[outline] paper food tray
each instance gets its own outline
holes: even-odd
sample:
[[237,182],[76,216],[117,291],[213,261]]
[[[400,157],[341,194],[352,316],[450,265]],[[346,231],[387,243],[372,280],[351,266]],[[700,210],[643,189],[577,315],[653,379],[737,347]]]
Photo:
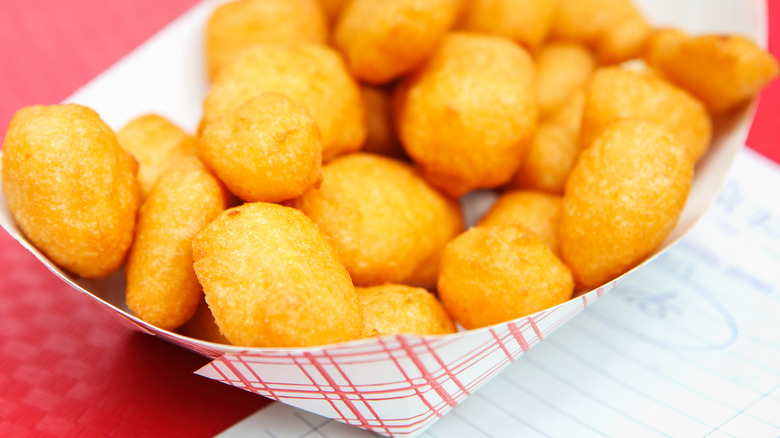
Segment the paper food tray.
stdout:
[[[317,348],[246,349],[204,342],[155,328],[131,315],[124,302],[124,280],[121,273],[104,280],[86,280],[74,277],[56,267],[27,241],[10,216],[4,196],[0,201],[0,223],[9,233],[60,278],[125,321],[128,325],[214,359],[196,373],[339,421],[388,436],[415,436],[423,431],[488,380],[614,286],[615,281],[565,303],[527,317],[481,329],[444,336],[388,336]],[[201,116],[201,104],[207,90],[202,52],[202,35],[205,22],[218,1],[207,1],[195,7],[66,100],[93,107],[114,130],[143,113],[159,113],[190,132],[194,132]],[[654,25],[674,25],[692,33],[713,32],[740,33],[766,45],[766,6],[763,0],[635,0]],[[696,168],[696,178],[679,224],[657,252],[663,252],[682,237],[704,213],[721,188],[732,160],[745,142],[755,107],[751,105],[719,123],[712,147]],[[490,200],[471,195],[465,202],[467,218],[477,216]]]

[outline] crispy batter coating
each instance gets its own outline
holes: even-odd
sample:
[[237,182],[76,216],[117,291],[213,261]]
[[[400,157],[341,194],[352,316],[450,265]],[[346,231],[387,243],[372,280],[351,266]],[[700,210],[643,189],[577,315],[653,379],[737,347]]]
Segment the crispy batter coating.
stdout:
[[523,48],[503,37],[451,32],[430,60],[397,88],[394,106],[397,112],[396,122],[401,140],[407,152],[429,182],[453,197],[458,197],[473,189],[497,187],[508,182],[520,165],[524,151],[531,140],[536,127],[538,112],[534,82],[534,70],[532,58]]
[[129,253],[125,270],[127,282],[126,301],[129,309],[141,319],[162,329],[171,330],[178,328],[192,317],[203,295],[201,287],[193,269],[192,239],[205,225],[217,217],[227,207],[227,193],[221,182],[194,156],[187,156],[173,163],[163,172],[139,211],[134,243]]
[[369,337],[390,334],[401,334],[436,335],[454,333],[456,330],[454,322],[434,295],[425,289],[404,285],[386,284],[384,285],[365,288],[357,287],[356,291],[363,309],[365,321],[364,337]]
[[365,139],[365,113],[358,85],[349,74],[339,54],[326,46],[302,45],[291,46],[257,45],[242,51],[231,64],[227,65],[212,85],[203,104],[204,115],[201,124],[201,130],[210,122],[234,110],[261,92],[275,92],[284,94],[307,109],[319,128],[322,140],[324,160],[328,160],[338,155],[359,150]]
[[318,0],[236,0],[221,4],[216,8],[209,18],[205,30],[205,54],[209,78],[214,79],[219,69],[228,63],[244,48],[260,43],[283,44],[312,43],[325,45],[328,35],[328,20]]
[[596,59],[590,50],[580,44],[565,42],[552,42],[542,47],[536,55],[536,89],[539,102],[540,116],[544,117],[556,111],[586,85],[597,66]]
[[593,47],[599,61],[603,65],[618,64],[641,56],[647,40],[653,30],[650,24],[636,8],[630,8],[615,22],[605,28],[595,40]]
[[319,188],[312,190],[290,203],[311,218],[330,239],[357,286],[370,286],[391,283],[399,283],[431,288],[435,285],[440,255],[446,243],[462,231],[463,224],[459,205],[432,188],[406,163],[372,154],[358,153],[341,157],[323,167],[323,182]]
[[568,133],[578,139],[581,128],[583,114],[585,102],[585,91],[584,88],[574,92],[568,100],[561,106],[557,110],[550,114],[543,121],[544,123],[555,124]]
[[778,76],[778,63],[771,53],[757,45],[754,41],[739,35],[702,35],[678,40],[678,44],[673,44],[665,55],[659,55],[658,68],[669,81],[685,89],[704,102],[710,112],[716,114],[725,112],[747,101],[756,95],[772,80]]
[[137,162],[120,147],[114,133],[92,109],[75,104],[47,106],[29,106],[18,111],[11,120],[3,145],[2,166],[2,186],[11,213],[28,239],[57,265],[77,275],[87,278],[106,277],[119,269],[132,242],[140,194],[136,180]]
[[569,299],[573,291],[573,282],[571,272],[538,236],[518,225],[505,225],[486,227],[473,227],[447,245],[442,259],[438,290],[441,301],[452,317],[466,329],[472,329],[487,326],[522,317],[564,302]]
[[390,91],[387,87],[376,87],[365,85],[361,89],[366,113],[367,131],[366,141],[362,149],[363,152],[373,153],[399,159],[407,159],[406,154],[398,138],[392,118]]
[[537,234],[540,238],[557,256],[560,252],[558,238],[558,231],[562,208],[562,196],[533,191],[510,191],[502,194],[496,201],[488,212],[480,219],[478,226],[487,226],[519,224],[528,230]]
[[204,340],[210,342],[230,345],[230,341],[228,341],[220,331],[204,297],[200,301],[193,317],[182,326],[180,332],[185,335],[197,339]]
[[334,22],[337,18],[348,1],[349,0],[319,0],[319,2],[330,22]]
[[551,39],[579,42],[586,45],[592,45],[606,29],[618,22],[634,8],[631,0],[557,0],[553,15],[550,33]]
[[522,44],[532,50],[541,45],[547,38],[551,24],[556,0],[464,0],[464,4],[461,10],[456,28],[464,30],[503,36]]
[[198,141],[198,155],[219,177],[233,194],[248,202],[279,202],[299,196],[321,180],[322,144],[317,125],[304,107],[294,102],[284,95],[276,93],[261,93],[240,106],[236,111],[206,125]]
[[683,144],[659,125],[639,119],[623,119],[613,123],[582,153],[566,184],[559,234],[562,258],[572,270],[578,288],[586,290],[600,286],[631,269],[652,253],[675,227],[686,201],[693,176],[693,163]]
[[678,29],[668,27],[654,29],[648,37],[643,50],[642,57],[646,64],[656,72],[662,78],[667,79],[664,74],[661,64],[663,60],[668,58],[670,54],[677,46],[682,41],[688,38],[688,34]]
[[168,165],[171,162],[187,155],[194,155],[196,146],[194,138],[165,118],[156,114],[146,114],[131,120],[116,133],[120,146],[131,154],[138,161],[138,172],[137,177],[143,199],[147,196],[158,177]]
[[641,56],[644,45],[653,29],[631,0],[557,0],[550,33],[551,39],[577,42],[592,48],[601,64],[615,64]]
[[708,150],[712,136],[712,121],[704,105],[684,90],[661,79],[649,71],[638,71],[628,70],[617,67],[610,67],[597,70],[587,87],[580,142],[582,148],[587,147],[608,126],[617,118],[642,118],[659,124],[678,137],[688,149],[695,162]]
[[193,241],[194,269],[204,289],[206,300],[221,331],[232,344],[250,347],[300,347],[321,345],[357,339],[363,334],[362,310],[348,273],[327,240],[304,214],[294,208],[260,202],[246,204],[226,210],[200,232]]
[[334,46],[340,50],[344,57],[350,72],[359,80],[373,84],[384,84],[406,73],[422,64],[435,50],[453,23],[459,8],[460,0],[353,0],[346,4],[340,14],[334,27],[332,41]]
[[563,194],[565,183],[580,151],[579,141],[580,137],[580,130],[585,100],[585,92],[581,90],[575,94],[557,111],[540,122],[532,143],[525,154],[520,168],[507,187],[511,189],[529,189],[547,192],[553,194]]

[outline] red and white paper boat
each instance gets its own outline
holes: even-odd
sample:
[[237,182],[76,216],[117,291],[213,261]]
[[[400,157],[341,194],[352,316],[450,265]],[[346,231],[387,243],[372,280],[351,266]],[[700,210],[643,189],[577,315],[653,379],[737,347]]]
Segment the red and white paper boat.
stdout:
[[[390,336],[316,348],[241,348],[200,341],[153,327],[130,314],[124,302],[124,280],[121,274],[100,281],[80,279],[60,270],[27,241],[9,214],[4,197],[0,199],[0,225],[66,283],[126,321],[128,325],[214,359],[211,363],[198,370],[198,374],[355,426],[389,436],[416,436],[515,360],[614,286],[615,281],[560,305],[523,318],[485,328],[443,336]],[[202,36],[205,21],[218,2],[207,1],[195,7],[66,100],[93,107],[112,128],[118,129],[133,118],[146,113],[159,113],[193,133],[200,118],[201,104],[208,87],[203,71]],[[717,32],[739,33],[766,44],[766,2],[759,0],[635,0],[655,25],[674,25],[692,33]],[[720,189],[736,153],[742,148],[751,124],[754,106],[750,106],[720,123],[711,149],[697,167],[694,184],[679,224],[657,252],[663,252],[684,235],[704,213]],[[486,200],[472,197],[466,202],[467,216],[474,216]]]

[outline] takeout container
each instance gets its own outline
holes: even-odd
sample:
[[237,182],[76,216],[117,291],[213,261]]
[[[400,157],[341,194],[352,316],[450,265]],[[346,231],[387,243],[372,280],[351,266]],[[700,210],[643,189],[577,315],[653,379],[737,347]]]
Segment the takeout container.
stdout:
[[[0,198],[0,225],[61,279],[135,328],[214,359],[196,373],[342,422],[389,436],[416,436],[511,363],[613,287],[618,280],[536,314],[489,327],[443,336],[387,336],[316,348],[243,348],[204,342],[154,327],[131,315],[124,302],[124,279],[121,273],[104,280],[83,280],[60,270],[30,244],[12,220],[4,197]],[[201,102],[207,90],[201,48],[203,26],[218,1],[208,1],[198,5],[68,99],[92,107],[116,130],[137,115],[155,111],[194,133],[200,117]],[[655,25],[674,25],[693,33],[716,32],[739,33],[766,44],[766,4],[760,0],[634,0]],[[696,175],[686,207],[676,228],[656,252],[656,256],[681,238],[705,212],[722,186],[731,163],[745,142],[755,107],[751,105],[718,121],[713,147],[696,167]],[[483,192],[464,198],[467,221],[474,221],[492,200]]]

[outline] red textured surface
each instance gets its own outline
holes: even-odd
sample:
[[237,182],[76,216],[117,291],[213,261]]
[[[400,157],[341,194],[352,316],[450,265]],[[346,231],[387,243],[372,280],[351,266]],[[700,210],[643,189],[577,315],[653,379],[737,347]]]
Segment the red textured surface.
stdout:
[[[166,436],[211,437],[269,402],[265,398],[192,374],[210,360],[168,343],[127,329],[113,315],[74,291],[47,270],[4,232],[0,232],[0,375],[0,433],[1,437],[124,436]],[[0,137],[4,135],[13,112],[27,104],[51,104],[59,102],[155,33],[197,1],[193,0],[68,0],[0,0]]]
[[[778,123],[780,119],[780,80],[774,80],[763,92],[759,102],[758,112],[746,144],[753,149],[776,162],[780,163],[780,127]],[[767,4],[769,19],[769,49],[776,57],[780,58],[780,3],[775,0],[767,0]]]
[[[146,335],[129,330],[91,300],[77,294],[48,271],[4,232],[0,232],[0,381],[0,437],[97,436],[212,436],[268,402],[261,397],[191,373],[207,363],[208,359]],[[24,105],[57,103],[123,56],[193,4],[197,0],[0,0],[0,138],[4,133],[13,112]],[[780,111],[780,82],[776,81],[765,91],[748,145],[768,157],[780,162],[776,119]],[[770,25],[770,50],[780,54],[780,4],[769,0]]]

